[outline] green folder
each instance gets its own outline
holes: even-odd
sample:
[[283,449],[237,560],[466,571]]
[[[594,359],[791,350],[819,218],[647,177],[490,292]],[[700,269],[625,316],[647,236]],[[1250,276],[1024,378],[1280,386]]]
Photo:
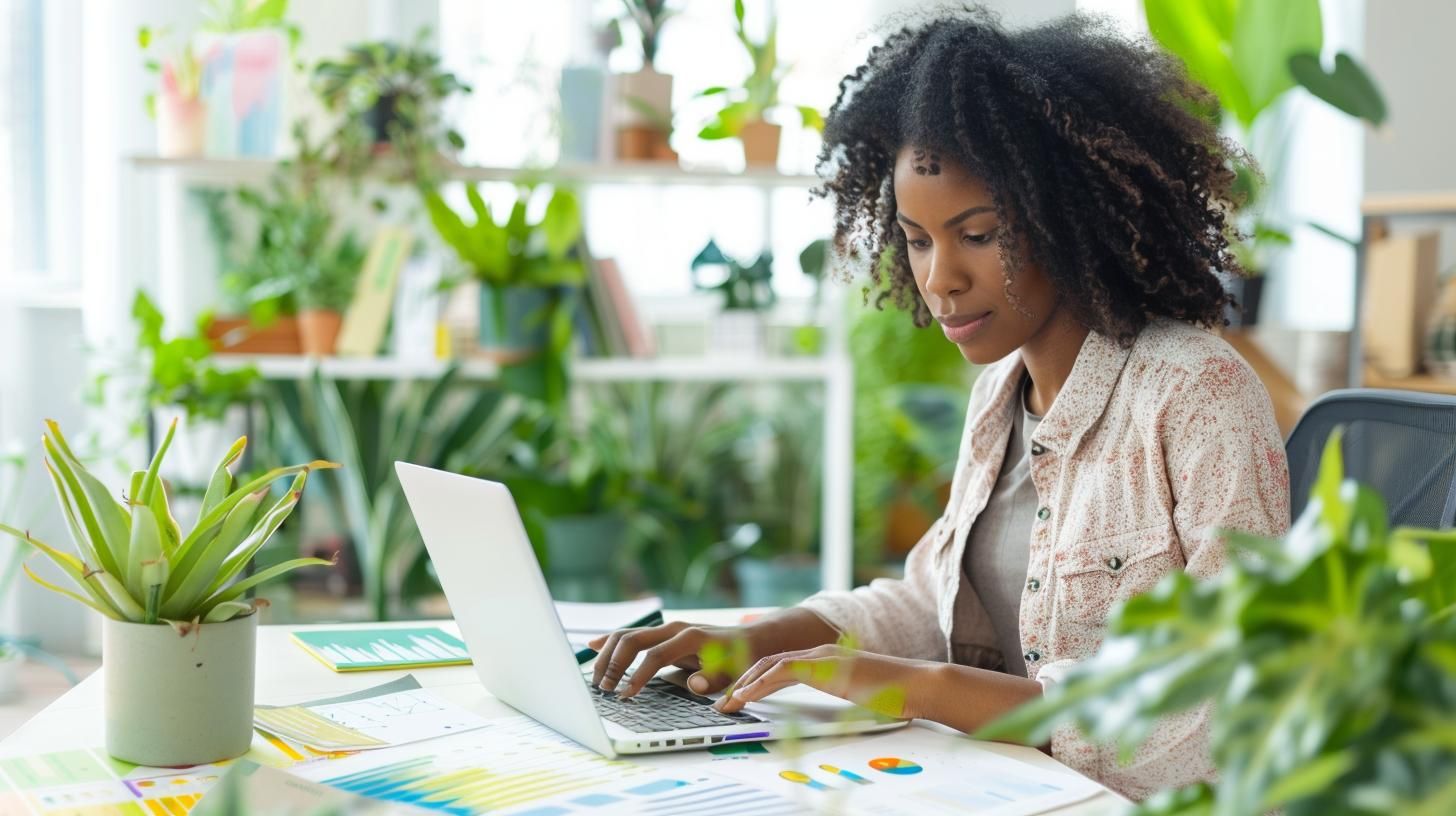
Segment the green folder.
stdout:
[[437,627],[393,628],[294,631],[292,636],[307,652],[337,672],[343,672],[468,665],[471,661],[466,645],[459,639]]

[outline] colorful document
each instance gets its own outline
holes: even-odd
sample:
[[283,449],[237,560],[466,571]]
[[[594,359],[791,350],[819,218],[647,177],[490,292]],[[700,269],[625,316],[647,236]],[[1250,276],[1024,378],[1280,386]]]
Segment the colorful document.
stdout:
[[465,644],[458,638],[437,627],[317,630],[294,632],[292,636],[306,651],[337,672],[467,665],[471,660]]
[[255,724],[261,730],[316,749],[331,751],[358,751],[403,744],[466,732],[485,727],[489,720],[422,689],[415,689],[337,703],[255,708]]
[[790,760],[714,763],[711,770],[753,787],[785,796],[812,810],[883,816],[948,816],[966,814],[985,816],[1030,816],[1088,799],[1103,790],[1096,783],[1068,772],[1031,765],[985,749],[966,738],[916,728],[834,744]]

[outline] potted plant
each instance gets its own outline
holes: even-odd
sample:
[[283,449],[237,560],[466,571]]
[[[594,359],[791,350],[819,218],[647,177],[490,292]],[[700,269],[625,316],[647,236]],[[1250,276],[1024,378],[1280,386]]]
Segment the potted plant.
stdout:
[[[746,164],[751,167],[774,167],[777,163],[781,125],[768,123],[764,115],[780,106],[779,93],[780,85],[789,68],[779,66],[777,52],[777,19],[770,19],[767,34],[762,42],[754,41],[745,27],[745,10],[743,0],[734,0],[736,35],[747,51],[753,69],[740,87],[713,86],[698,93],[701,97],[720,96],[724,103],[715,116],[699,133],[700,138],[711,140],[737,137],[742,141]],[[804,126],[823,132],[823,117],[814,107],[796,106]]]
[[286,21],[287,0],[205,0],[202,7],[204,23],[194,42],[202,67],[202,94],[208,114],[207,154],[221,156],[275,156],[282,129],[284,81],[293,44],[300,36],[298,29]]
[[481,349],[508,363],[507,386],[553,403],[564,398],[566,357],[570,347],[572,295],[586,280],[586,267],[577,248],[584,228],[576,194],[563,187],[552,188],[539,221],[531,221],[527,211],[540,186],[529,180],[518,185],[516,200],[504,224],[498,223],[477,188],[467,184],[465,191],[475,222],[469,224],[434,191],[425,193],[426,209],[439,235],[456,253],[480,287],[479,342]]
[[[148,57],[146,68],[159,76],[159,89],[145,97],[148,115],[157,121],[158,155],[167,158],[181,158],[202,156],[206,142],[207,126],[207,108],[201,97],[201,66],[191,45],[187,44],[176,50],[173,55],[159,59]],[[166,34],[165,30],[155,32],[148,27],[140,27],[137,36],[138,43],[144,54],[150,54],[157,41]]]
[[333,160],[348,173],[358,172],[381,152],[392,151],[403,161],[407,178],[431,184],[441,162],[441,156],[464,148],[463,136],[444,122],[442,106],[456,93],[470,94],[471,88],[452,73],[442,69],[438,53],[429,46],[430,30],[421,28],[412,44],[376,40],[350,46],[342,59],[321,61],[313,70],[315,91],[327,109],[343,117],[332,138],[339,153]]
[[616,78],[618,102],[618,157],[624,159],[648,160],[677,159],[669,144],[671,132],[673,79],[671,75],[658,72],[655,63],[663,27],[674,13],[667,0],[622,0],[627,18],[637,31],[641,48],[642,68],[633,73],[620,75]]
[[[1217,107],[1200,112],[1222,123],[1224,131],[1235,134],[1259,160],[1263,175],[1244,162],[1234,168],[1242,198],[1236,220],[1244,239],[1235,249],[1248,278],[1225,282],[1240,306],[1228,315],[1235,326],[1256,324],[1265,274],[1271,268],[1276,252],[1292,242],[1287,224],[1295,220],[1290,213],[1268,212],[1279,206],[1266,191],[1277,185],[1291,132],[1290,118],[1277,113],[1276,103],[1297,86],[1340,111],[1377,127],[1385,121],[1387,109],[1377,85],[1356,59],[1343,52],[1336,54],[1332,72],[1322,65],[1323,29],[1320,0],[1295,0],[1279,5],[1278,21],[1267,16],[1275,6],[1252,3],[1220,7],[1169,0],[1149,0],[1143,5],[1150,34],[1186,65],[1190,76],[1216,95]],[[1355,242],[1325,227],[1310,223],[1313,228],[1353,246]]]
[[[210,763],[246,753],[252,740],[254,664],[258,601],[244,600],[246,591],[303,565],[329,563],[317,558],[295,559],[234,582],[297,504],[310,471],[336,466],[322,461],[276,469],[235,488],[229,468],[241,458],[247,439],[238,439],[220,461],[209,484],[198,523],[186,535],[171,514],[167,493],[159,472],[177,426],[173,422],[146,471],[135,471],[125,492],[111,490],[90,473],[72,451],[56,422],[48,422],[43,440],[47,467],[77,548],[75,554],[64,552],[15,527],[0,525],[0,530],[42,551],[71,582],[72,589],[57,585],[24,568],[38,584],[80,602],[103,616],[107,751],[117,759],[149,766],[177,766]],[[274,500],[270,486],[288,476],[294,477],[285,494]]]
[[715,314],[709,327],[708,349],[711,353],[759,356],[765,354],[767,342],[764,313],[778,300],[772,285],[772,254],[766,251],[750,264],[744,264],[725,255],[712,239],[689,265],[695,290],[722,292],[723,300],[721,311]]
[[1448,813],[1456,801],[1456,756],[1449,731],[1456,695],[1456,532],[1388,528],[1385,502],[1371,490],[1344,478],[1339,430],[1330,434],[1307,508],[1282,542],[1225,532],[1233,558],[1221,573],[1201,582],[1180,571],[1114,610],[1101,648],[1040,700],[1016,710],[975,736],[1042,744],[1057,725],[1070,722],[1094,739],[1131,752],[1158,719],[1204,704],[1211,705],[1211,746],[1218,779],[1157,795],[1148,801],[1143,812],[1189,814]]

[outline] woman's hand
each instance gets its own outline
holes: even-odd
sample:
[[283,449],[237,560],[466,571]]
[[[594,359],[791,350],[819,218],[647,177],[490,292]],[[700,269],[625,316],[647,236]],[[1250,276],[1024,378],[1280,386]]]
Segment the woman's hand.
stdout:
[[634,696],[663,668],[674,666],[694,672],[688,679],[688,688],[700,695],[720,690],[755,660],[766,655],[833,642],[840,634],[816,614],[803,609],[791,608],[768,615],[756,622],[741,626],[708,626],[677,622],[651,627],[621,630],[592,640],[587,644],[599,652],[594,666],[593,684],[609,692],[616,689],[639,654],[644,656],[618,693],[622,697]]
[[801,683],[854,702],[878,713],[897,718],[916,718],[924,715],[917,701],[940,682],[944,664],[886,656],[857,650],[838,645],[822,645],[811,649],[781,653],[761,659],[735,683],[729,694],[715,705],[721,712],[730,713],[786,687]]

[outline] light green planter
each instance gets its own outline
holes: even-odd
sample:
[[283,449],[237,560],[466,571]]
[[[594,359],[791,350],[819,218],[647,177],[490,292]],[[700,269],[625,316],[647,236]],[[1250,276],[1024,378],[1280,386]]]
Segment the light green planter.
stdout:
[[556,600],[596,602],[618,600],[621,592],[618,570],[621,554],[626,541],[627,526],[624,518],[617,514],[599,514],[548,518],[545,527],[548,583]]
[[551,288],[533,287],[497,287],[483,284],[480,289],[479,340],[481,348],[500,352],[519,353],[534,353],[546,347],[550,337],[551,322],[560,297],[559,291]]
[[733,562],[733,571],[739,587],[741,604],[748,607],[776,607],[793,606],[821,588],[821,570],[818,561],[778,559],[740,558]]
[[105,692],[106,746],[109,754],[118,759],[147,766],[182,766],[209,763],[239,756],[249,751],[252,738],[257,617],[255,613],[222,623],[204,624],[184,637],[167,624],[153,625],[104,620],[103,664]]

